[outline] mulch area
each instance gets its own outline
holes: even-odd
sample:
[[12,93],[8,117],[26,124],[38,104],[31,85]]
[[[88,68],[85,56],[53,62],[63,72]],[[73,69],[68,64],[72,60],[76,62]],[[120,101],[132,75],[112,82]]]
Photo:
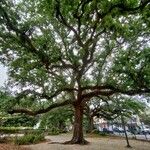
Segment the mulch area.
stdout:
[[0,144],[0,150],[30,150],[30,148],[26,148],[22,146],[19,146],[11,144]]

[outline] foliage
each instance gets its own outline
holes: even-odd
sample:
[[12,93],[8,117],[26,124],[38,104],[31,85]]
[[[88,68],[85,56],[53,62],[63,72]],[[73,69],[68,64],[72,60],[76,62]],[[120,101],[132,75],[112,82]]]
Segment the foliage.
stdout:
[[52,128],[48,129],[48,135],[57,135],[61,133],[62,131],[58,128],[53,126]]
[[16,137],[15,136],[14,143],[18,145],[22,145],[33,144],[38,143],[45,140],[45,138],[43,133],[34,131],[35,132],[28,134],[23,135],[25,136],[20,137]]
[[140,121],[144,123],[145,124],[150,126],[150,108],[148,106],[146,110],[144,110],[146,111],[140,114]]
[[108,134],[104,132],[100,131],[102,132],[99,132],[99,135],[102,136],[108,136]]
[[0,127],[0,132],[3,133],[7,134],[10,133],[11,134],[20,132],[19,131],[19,130],[15,128],[12,128]]
[[33,129],[31,130],[26,130],[28,131],[24,133],[27,134],[36,134],[34,135],[44,134],[45,132],[45,130],[43,129]]
[[27,132],[23,135],[25,136],[19,137],[15,137],[14,139],[14,143],[18,145],[34,144],[41,142],[45,140],[44,132],[39,130],[34,130],[31,132]]
[[62,133],[67,131],[67,127],[71,124],[72,116],[73,118],[73,113],[71,109],[69,108],[71,107],[68,107],[60,109],[55,109],[48,113],[43,115],[40,119],[41,119],[40,128],[44,128],[47,129],[49,134],[55,134]]
[[121,117],[119,116],[124,116],[126,120],[127,120],[136,114],[137,115],[141,115],[145,110],[146,112],[146,104],[137,98],[135,97],[130,97],[126,96],[116,95],[117,96],[106,97],[102,97],[102,96],[97,99],[94,99],[87,103],[85,110],[86,120],[85,126],[86,124],[86,129],[88,132],[92,132],[94,128],[94,123],[96,123],[94,120],[94,118],[102,118],[108,121],[116,121]]
[[12,127],[17,127],[21,126],[25,127],[29,126],[27,127],[33,127],[37,122],[37,118],[36,117],[32,117],[25,115],[17,115],[19,116],[5,117],[1,118],[1,123],[2,121],[1,126],[9,127],[14,126]]
[[15,100],[13,96],[8,92],[7,91],[6,89],[0,89],[0,113],[1,115],[5,115],[8,110],[12,107],[13,107],[13,103],[14,105],[15,103],[14,104]]
[[27,127],[29,128],[25,127],[27,128],[17,127],[0,127],[0,133],[4,134],[8,134],[19,133],[23,133],[27,130],[31,130],[31,128]]
[[7,113],[8,110],[13,107],[13,106],[16,102],[16,100],[15,100],[13,95],[9,93],[6,89],[2,89],[0,92],[0,126],[4,126],[7,127],[11,126],[15,127],[24,126],[30,126],[30,127],[35,125],[37,121],[37,117],[33,117],[22,114],[23,115],[18,115],[12,116]]
[[59,0],[56,1],[52,0],[28,0],[24,1],[0,0],[0,61],[9,67],[9,87],[18,89],[15,93],[15,100],[11,100],[13,108],[8,113],[26,113],[30,115],[35,115],[47,112],[54,108],[67,105],[72,105],[75,110],[75,121],[77,126],[74,129],[82,130],[82,125],[83,111],[85,104],[93,98],[101,96],[109,96],[117,94],[132,95],[150,93],[150,49],[149,38],[150,30],[149,26],[150,12],[150,4],[149,0],[140,1],[136,0],[122,0],[103,0],[99,1],[95,0],[75,0],[77,1]]
[[[142,92],[149,91],[150,80],[149,59],[149,25],[148,21],[149,15],[149,2],[145,1],[143,5],[133,0],[129,2],[127,1],[103,1],[97,2],[96,0],[83,2],[83,1],[70,2],[66,0],[60,1],[50,1],[44,0],[41,2],[28,0],[14,2],[1,0],[1,26],[0,30],[1,44],[1,62],[9,66],[10,86],[16,86],[21,89],[17,93],[17,101],[12,100],[17,109],[20,106],[36,110],[42,108],[46,109],[46,106],[54,102],[60,102],[69,98],[74,99],[77,90],[75,85],[77,84],[77,87],[94,87],[88,90],[85,88],[83,93],[82,99],[90,99],[97,95],[110,95],[118,92],[128,94],[137,94]],[[94,90],[98,90],[99,91],[96,95]],[[103,92],[100,90],[103,88]]]
[[94,99],[90,102],[87,104],[86,114],[88,115],[87,113],[90,113],[90,116],[93,117],[97,116],[95,117],[103,118],[108,120],[112,120],[118,117],[122,114],[124,116],[129,117],[134,114],[141,114],[144,110],[145,112],[146,104],[137,98],[135,97],[130,97],[118,95],[115,96],[107,97],[99,97],[99,99]]

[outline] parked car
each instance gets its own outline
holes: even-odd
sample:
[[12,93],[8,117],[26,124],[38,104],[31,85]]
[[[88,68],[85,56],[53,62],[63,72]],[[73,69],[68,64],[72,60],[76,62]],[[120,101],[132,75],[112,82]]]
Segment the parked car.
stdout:
[[140,129],[140,132],[143,134],[150,134],[150,127],[145,125],[144,127]]

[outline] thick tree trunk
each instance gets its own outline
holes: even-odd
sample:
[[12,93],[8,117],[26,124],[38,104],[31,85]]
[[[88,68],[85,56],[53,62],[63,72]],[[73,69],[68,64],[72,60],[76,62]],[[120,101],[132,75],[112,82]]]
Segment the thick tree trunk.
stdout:
[[77,105],[73,108],[75,109],[75,114],[74,127],[73,136],[71,140],[72,141],[65,142],[65,144],[87,144],[88,142],[84,139],[83,132],[83,124],[82,126],[83,119],[83,107],[79,105]]

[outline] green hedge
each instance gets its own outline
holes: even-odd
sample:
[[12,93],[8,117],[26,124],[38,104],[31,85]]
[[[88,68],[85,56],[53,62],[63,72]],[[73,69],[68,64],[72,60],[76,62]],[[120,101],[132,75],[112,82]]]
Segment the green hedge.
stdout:
[[14,128],[4,127],[0,127],[0,133],[5,134],[9,134],[18,133],[20,129]]
[[38,132],[42,133],[45,131],[42,129],[35,129],[28,127],[20,128],[22,127],[0,127],[0,133],[5,134],[9,134],[22,133],[31,133]]

